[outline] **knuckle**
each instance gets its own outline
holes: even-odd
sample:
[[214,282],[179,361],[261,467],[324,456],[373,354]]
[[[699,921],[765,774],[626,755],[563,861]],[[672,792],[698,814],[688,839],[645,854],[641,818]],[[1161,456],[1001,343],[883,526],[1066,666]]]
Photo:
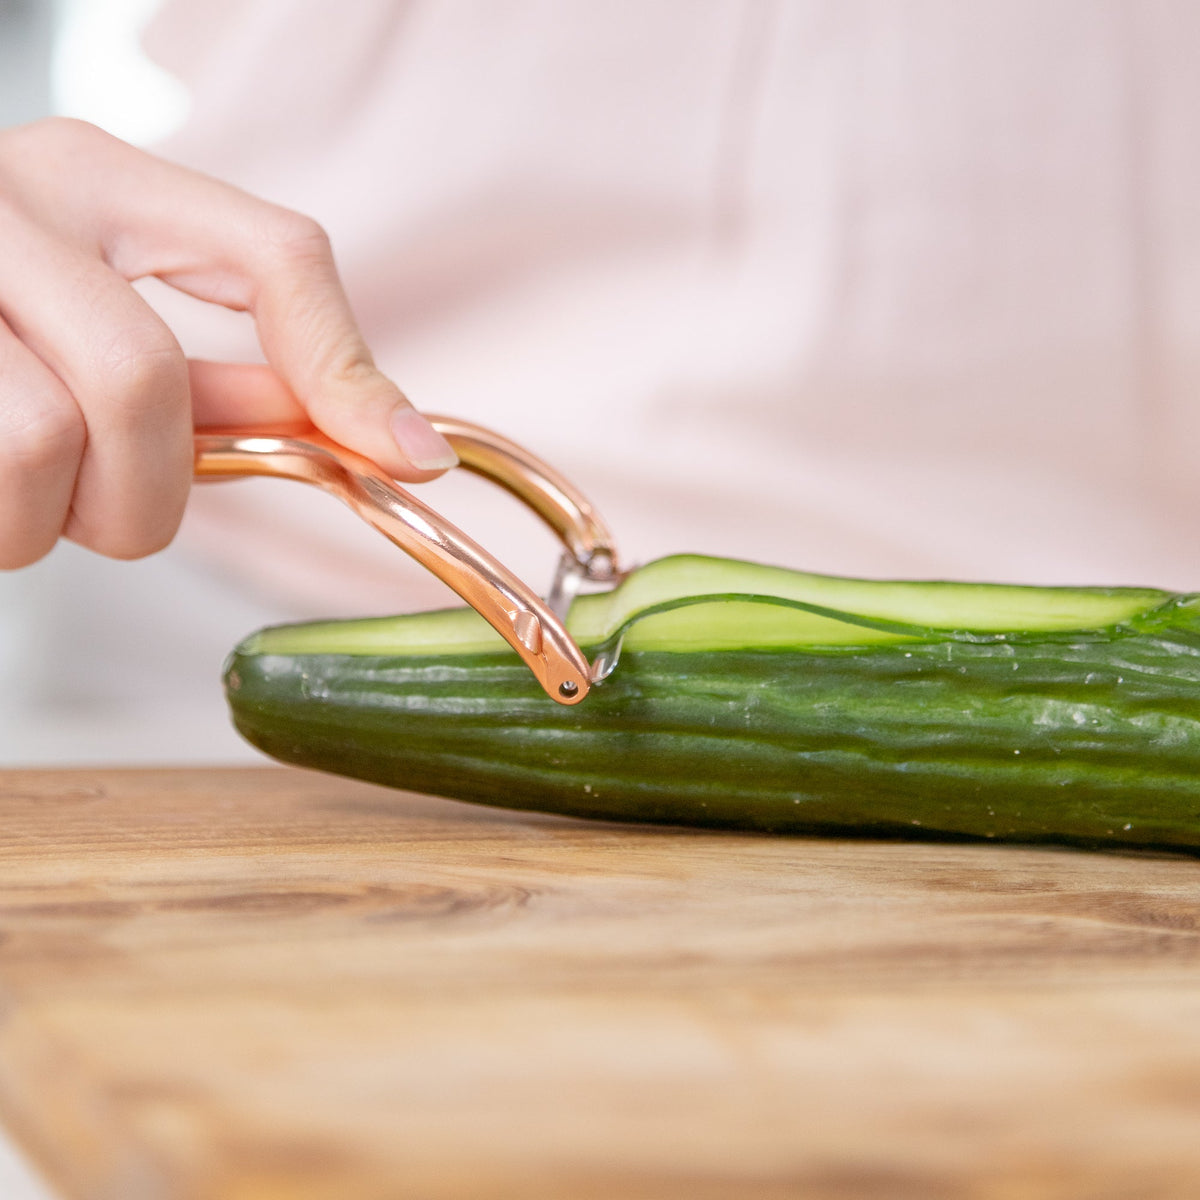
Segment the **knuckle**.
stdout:
[[50,136],[69,141],[78,141],[100,135],[101,131],[94,124],[78,118],[57,115],[44,117],[32,123],[27,128],[38,131],[45,136]]
[[327,380],[357,388],[367,384],[387,383],[363,346],[357,339],[351,339],[335,348],[326,361],[324,375]]
[[98,127],[86,121],[75,118],[60,116],[49,116],[5,130],[3,136],[5,143],[15,153],[19,151],[32,152],[36,149],[42,151],[73,152],[99,145],[114,139]]
[[82,455],[86,440],[86,428],[82,415],[72,402],[63,403],[62,398],[56,395],[43,402],[37,401],[0,409],[0,451],[10,468],[34,470],[62,462],[77,461]]
[[187,395],[188,381],[186,360],[178,343],[165,327],[147,325],[122,329],[98,349],[93,365],[107,402],[117,412],[128,412],[138,416],[175,406],[181,394]]
[[26,127],[44,137],[49,137],[64,143],[75,145],[100,139],[105,136],[99,128],[91,123],[77,118],[62,116],[51,116],[43,118]]
[[264,224],[262,235],[262,245],[270,258],[289,264],[326,264],[332,260],[330,239],[323,227],[315,220],[302,214],[287,209],[274,209]]
[[[146,156],[94,124],[74,118],[53,116],[0,131],[0,200],[6,201],[0,217],[15,218],[64,233],[72,240],[79,232],[79,212],[93,213],[104,206],[93,199],[108,190],[99,181],[133,160],[130,155]],[[89,196],[76,195],[69,181],[80,178],[93,179],[94,185]]]
[[113,148],[123,145],[115,137],[96,126],[75,118],[51,116],[22,125],[8,127],[0,133],[0,198],[6,201],[4,214],[10,218],[16,215],[42,220],[44,201],[38,198],[49,188],[62,188],[61,179],[99,168],[104,161],[112,157]]

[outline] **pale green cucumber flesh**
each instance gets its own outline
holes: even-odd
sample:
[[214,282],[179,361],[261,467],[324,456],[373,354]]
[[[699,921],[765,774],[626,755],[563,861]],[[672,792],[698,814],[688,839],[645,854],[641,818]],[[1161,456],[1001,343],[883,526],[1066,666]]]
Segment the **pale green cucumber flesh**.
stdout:
[[[1051,588],[982,584],[870,581],[816,575],[732,560],[682,555],[657,560],[637,570],[612,592],[580,597],[573,604],[567,624],[579,645],[595,648],[628,627],[628,649],[673,650],[764,649],[801,646],[874,644],[908,639],[1058,633],[1111,628],[1144,617],[1176,599],[1170,592],[1137,588]],[[241,648],[246,653],[381,655],[471,654],[504,649],[504,641],[475,611],[466,608],[403,616],[282,626],[255,633]]]

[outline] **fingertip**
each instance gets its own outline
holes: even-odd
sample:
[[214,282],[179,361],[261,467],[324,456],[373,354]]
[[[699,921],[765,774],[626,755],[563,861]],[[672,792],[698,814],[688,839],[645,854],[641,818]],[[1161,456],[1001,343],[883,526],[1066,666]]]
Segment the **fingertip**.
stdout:
[[366,457],[395,479],[407,482],[426,482],[459,463],[452,446],[412,405],[396,385],[373,365],[368,356],[355,358],[350,366],[343,363],[336,372],[327,373],[311,390],[298,391],[314,424],[333,440]]
[[444,436],[437,431],[429,420],[407,404],[401,404],[393,411],[389,420],[389,430],[396,444],[409,463],[419,471],[440,473],[457,465],[459,461],[457,454]]

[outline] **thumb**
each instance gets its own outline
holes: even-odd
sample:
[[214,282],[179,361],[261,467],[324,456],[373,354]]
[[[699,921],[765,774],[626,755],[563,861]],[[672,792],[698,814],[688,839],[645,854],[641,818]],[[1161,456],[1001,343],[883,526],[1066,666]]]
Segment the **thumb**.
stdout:
[[[255,425],[283,426],[315,421],[314,412],[305,408],[273,367],[260,364],[230,363],[193,359],[188,362],[193,424],[197,427]],[[394,405],[387,420],[388,437],[378,452],[362,451],[363,435],[371,436],[370,420],[360,411],[349,411],[339,423],[335,412],[322,428],[335,440],[365,454],[398,478],[417,482],[456,464],[458,459],[443,437],[401,397],[400,404]],[[384,455],[395,455],[398,448],[404,458],[384,463]],[[334,425],[344,430],[341,436],[330,432]]]

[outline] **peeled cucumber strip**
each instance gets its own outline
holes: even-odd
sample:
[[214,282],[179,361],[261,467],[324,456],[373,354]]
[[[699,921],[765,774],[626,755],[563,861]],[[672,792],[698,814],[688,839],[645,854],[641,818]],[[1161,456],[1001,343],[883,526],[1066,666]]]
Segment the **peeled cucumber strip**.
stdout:
[[[611,592],[576,598],[566,624],[580,646],[592,650],[628,630],[625,648],[669,650],[767,649],[806,646],[864,644],[946,636],[1055,633],[1109,628],[1145,616],[1176,598],[1170,592],[1138,588],[1041,588],[991,584],[884,582],[824,576],[734,560],[691,555],[662,558],[636,570]],[[310,623],[269,628],[249,637],[242,647],[250,652],[283,654],[412,655],[472,654],[507,649],[503,639],[473,610],[467,608],[404,616]]]

